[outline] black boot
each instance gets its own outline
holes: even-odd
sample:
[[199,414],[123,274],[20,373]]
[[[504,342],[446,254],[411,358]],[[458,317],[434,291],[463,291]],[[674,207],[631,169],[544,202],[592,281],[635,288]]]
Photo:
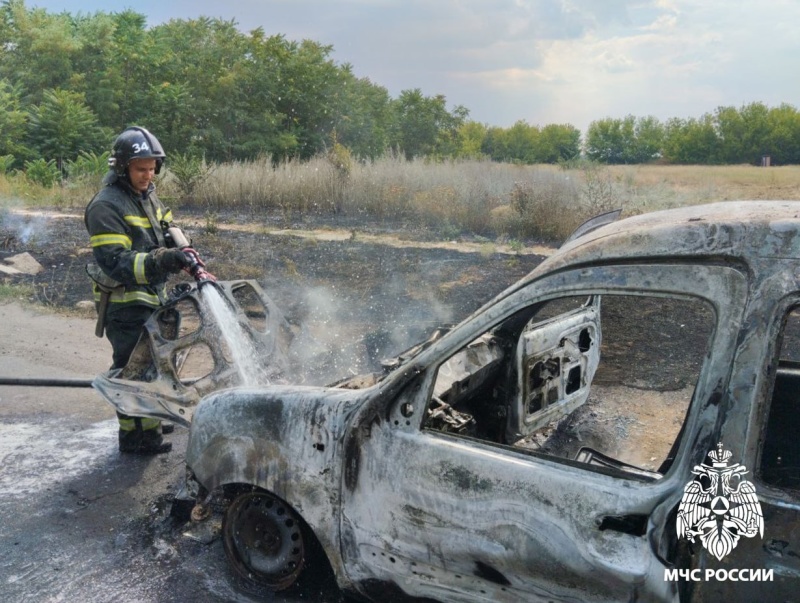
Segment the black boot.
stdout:
[[131,430],[119,430],[119,448],[120,452],[133,454],[146,455],[160,454],[170,452],[172,448],[172,444],[168,442],[164,442],[159,428],[143,430],[140,419],[135,418],[135,428]]

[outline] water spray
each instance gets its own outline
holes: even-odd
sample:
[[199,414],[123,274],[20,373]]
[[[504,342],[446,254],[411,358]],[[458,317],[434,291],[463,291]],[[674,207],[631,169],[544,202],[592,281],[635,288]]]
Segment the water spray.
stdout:
[[189,264],[185,269],[196,281],[198,292],[209,282],[215,286],[203,291],[203,299],[216,321],[234,359],[234,364],[243,385],[253,386],[261,383],[268,383],[263,370],[259,365],[258,354],[250,339],[239,323],[234,310],[224,298],[214,275],[207,271],[197,251],[193,248],[181,229],[174,227],[164,228],[166,238],[183,251]]

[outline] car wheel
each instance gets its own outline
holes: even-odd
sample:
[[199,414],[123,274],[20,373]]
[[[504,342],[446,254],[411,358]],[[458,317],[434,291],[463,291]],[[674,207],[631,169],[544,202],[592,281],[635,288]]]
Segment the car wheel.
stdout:
[[229,506],[223,518],[222,531],[224,548],[227,556],[237,574],[247,582],[276,591],[286,589],[296,581],[304,566],[305,552],[304,537],[300,519],[291,508],[278,498],[263,492],[250,492],[237,496]]

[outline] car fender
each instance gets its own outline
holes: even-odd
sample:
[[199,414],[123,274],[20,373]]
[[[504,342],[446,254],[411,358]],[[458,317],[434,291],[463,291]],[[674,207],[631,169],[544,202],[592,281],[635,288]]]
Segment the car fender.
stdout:
[[339,561],[338,543],[341,475],[341,448],[344,432],[363,396],[361,391],[326,388],[290,386],[272,386],[263,388],[238,388],[219,391],[203,399],[198,406],[191,426],[186,455],[186,463],[195,480],[209,492],[228,484],[246,484],[268,491],[281,498],[297,512],[314,532],[335,567]]

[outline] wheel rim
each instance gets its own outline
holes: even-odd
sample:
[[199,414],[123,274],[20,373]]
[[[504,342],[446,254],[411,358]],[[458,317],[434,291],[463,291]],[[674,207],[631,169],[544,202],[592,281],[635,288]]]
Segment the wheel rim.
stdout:
[[304,541],[300,521],[293,511],[282,501],[265,493],[252,492],[238,496],[231,504],[225,514],[223,522],[223,543],[227,555],[237,573],[251,582],[276,590],[286,589],[296,580],[302,570],[304,561]]

